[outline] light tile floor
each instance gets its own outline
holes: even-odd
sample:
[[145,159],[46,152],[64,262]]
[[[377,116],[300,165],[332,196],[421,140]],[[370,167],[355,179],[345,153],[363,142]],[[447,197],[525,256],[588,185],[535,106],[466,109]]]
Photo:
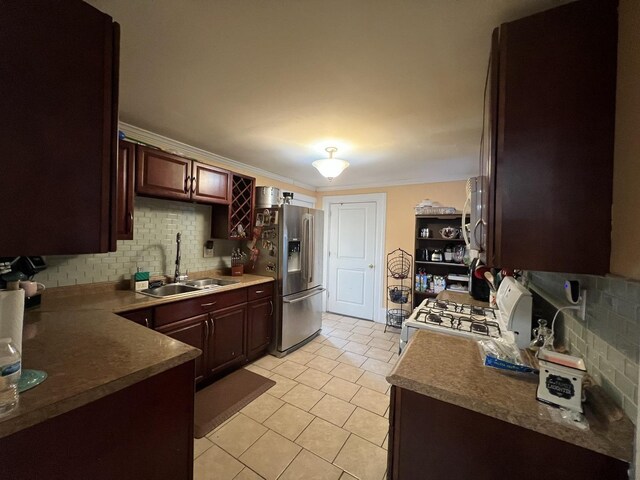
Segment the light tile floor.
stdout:
[[390,386],[385,379],[398,358],[399,331],[392,329],[384,333],[384,325],[325,312],[321,334],[307,345],[282,359],[266,356],[245,367],[276,382],[274,386],[204,438],[195,441],[194,478],[198,480],[287,479],[384,480],[386,473],[389,396]]

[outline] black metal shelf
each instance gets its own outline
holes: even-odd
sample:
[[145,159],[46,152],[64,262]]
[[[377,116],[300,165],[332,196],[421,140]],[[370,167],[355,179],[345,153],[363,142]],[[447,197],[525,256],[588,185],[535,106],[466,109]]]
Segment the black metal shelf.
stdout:
[[412,311],[413,299],[413,294],[412,284],[413,280],[412,269],[414,263],[414,259],[412,255],[402,249],[398,248],[387,255],[387,300],[386,304],[387,308],[385,331],[388,327],[401,328],[403,321],[409,317]]

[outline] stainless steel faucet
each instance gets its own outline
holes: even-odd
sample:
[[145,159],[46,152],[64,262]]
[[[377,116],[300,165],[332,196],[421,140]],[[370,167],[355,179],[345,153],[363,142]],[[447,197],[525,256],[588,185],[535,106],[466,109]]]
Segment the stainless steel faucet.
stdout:
[[175,268],[174,283],[178,283],[187,279],[187,275],[182,276],[180,272],[181,254],[181,234],[179,231],[176,236],[176,240],[177,248],[176,253]]

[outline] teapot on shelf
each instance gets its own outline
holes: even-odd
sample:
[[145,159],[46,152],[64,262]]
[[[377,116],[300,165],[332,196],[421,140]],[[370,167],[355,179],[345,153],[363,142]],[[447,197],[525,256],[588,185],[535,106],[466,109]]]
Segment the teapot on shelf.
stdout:
[[440,229],[439,232],[442,237],[446,239],[455,239],[459,237],[461,230],[457,228],[449,226]]

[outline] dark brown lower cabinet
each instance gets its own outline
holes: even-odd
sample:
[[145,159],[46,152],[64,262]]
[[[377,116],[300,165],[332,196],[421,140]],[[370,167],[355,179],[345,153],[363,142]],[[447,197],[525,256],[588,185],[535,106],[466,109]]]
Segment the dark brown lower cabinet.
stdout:
[[209,340],[208,365],[210,375],[214,375],[235,365],[244,363],[247,358],[245,347],[245,340],[247,308],[244,304],[210,313],[211,325],[211,331]]
[[248,303],[247,340],[247,354],[250,361],[261,356],[271,342],[273,325],[272,315],[274,306],[272,298],[267,298]]
[[0,464],[0,478],[8,480],[29,480],[38,479],[61,480],[136,480],[145,479],[164,480],[191,479],[193,474],[193,431],[194,407],[193,360],[182,364],[102,398],[1,439],[2,453],[12,460]]
[[132,321],[148,328],[152,328],[153,324],[153,309],[147,308],[128,312],[120,313],[119,315]]
[[390,425],[388,449],[388,478],[406,480],[467,480],[526,479],[565,480],[569,479],[592,480],[627,480],[629,464],[618,460],[512,424],[404,389],[392,386],[391,392]]
[[195,360],[195,380],[197,384],[214,380],[265,354],[272,337],[273,293],[273,282],[235,289],[168,303],[154,307],[119,313],[119,315],[140,324],[151,328],[170,337],[199,349],[203,353]]
[[204,379],[206,372],[205,360],[207,357],[207,347],[209,332],[209,314],[205,314],[183,320],[157,329],[157,331],[186,344],[190,345],[201,350],[202,354],[195,359],[195,382],[198,383]]

